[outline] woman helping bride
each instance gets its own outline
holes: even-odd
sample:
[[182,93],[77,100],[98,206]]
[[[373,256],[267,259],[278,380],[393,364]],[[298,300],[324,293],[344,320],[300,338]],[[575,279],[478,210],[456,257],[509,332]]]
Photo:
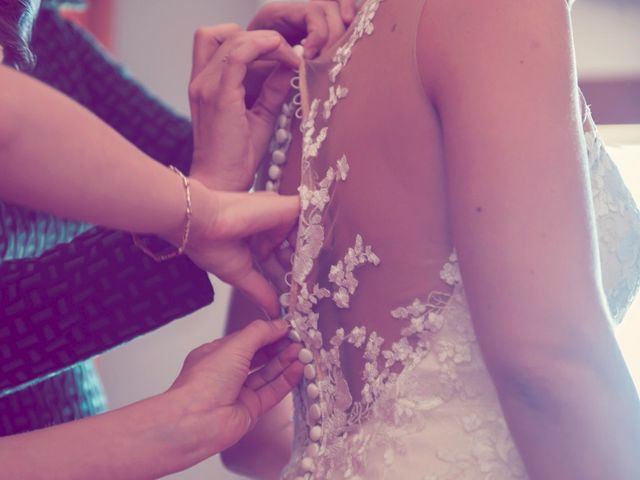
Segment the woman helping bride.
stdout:
[[[305,379],[294,396],[294,428],[289,423],[290,405],[283,404],[223,457],[232,469],[263,478],[310,479],[404,479],[463,480],[640,478],[640,465],[633,450],[640,441],[640,411],[637,394],[613,336],[611,323],[621,321],[640,281],[640,214],[602,143],[577,88],[568,6],[564,2],[536,1],[367,0],[342,40],[302,67],[293,104],[284,106],[266,175],[266,188],[289,194],[299,189],[303,206],[291,272],[276,281],[289,290],[282,298],[295,340],[304,344],[299,358],[305,365]],[[246,305],[237,298],[230,318],[237,321]]]

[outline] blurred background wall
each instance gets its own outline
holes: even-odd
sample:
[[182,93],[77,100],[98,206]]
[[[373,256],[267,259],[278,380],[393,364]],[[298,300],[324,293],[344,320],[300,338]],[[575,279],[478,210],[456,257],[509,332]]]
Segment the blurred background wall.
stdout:
[[[192,34],[198,26],[226,22],[245,24],[263,0],[94,0],[94,15],[87,20],[95,25],[118,59],[128,66],[131,73],[177,110],[188,114],[187,85],[190,70]],[[607,123],[628,117],[623,115],[640,115],[640,2],[632,0],[577,0],[573,12],[580,77],[596,115],[606,117]],[[215,305],[103,356],[99,363],[112,408],[118,407],[162,391],[168,387],[175,377],[186,354],[193,348],[221,334],[229,293],[226,287],[214,281],[216,292]],[[632,368],[640,376],[640,358],[633,350],[633,344],[640,340],[640,312],[631,314],[621,332],[622,343]],[[239,478],[225,472],[215,457],[188,471],[168,477],[181,480],[209,479],[230,480]],[[640,147],[619,147],[616,151],[631,187],[640,191]],[[628,141],[628,134],[622,141]]]

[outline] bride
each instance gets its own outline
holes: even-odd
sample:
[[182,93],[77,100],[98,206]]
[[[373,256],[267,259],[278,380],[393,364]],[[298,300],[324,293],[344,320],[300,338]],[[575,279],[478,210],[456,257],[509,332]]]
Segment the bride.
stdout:
[[[285,193],[300,191],[303,206],[291,272],[284,278],[291,291],[282,297],[295,340],[304,344],[305,379],[294,396],[294,423],[289,422],[291,406],[284,404],[223,457],[230,469],[262,478],[309,479],[505,480],[510,479],[640,479],[640,462],[635,451],[640,442],[640,403],[612,332],[612,323],[621,321],[640,281],[640,214],[604,148],[577,88],[569,9],[563,1],[366,0],[348,31],[333,47],[306,63],[293,85],[301,89],[291,105],[285,105],[273,143],[265,187]],[[236,298],[232,320],[248,306]]]

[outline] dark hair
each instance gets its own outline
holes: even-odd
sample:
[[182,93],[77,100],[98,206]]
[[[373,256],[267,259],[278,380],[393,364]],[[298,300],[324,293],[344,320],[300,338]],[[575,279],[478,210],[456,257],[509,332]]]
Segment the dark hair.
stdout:
[[0,44],[3,48],[4,52],[4,63],[21,70],[29,69],[33,66],[35,58],[29,48],[29,43],[31,36],[32,27],[40,5],[40,0],[0,0]]

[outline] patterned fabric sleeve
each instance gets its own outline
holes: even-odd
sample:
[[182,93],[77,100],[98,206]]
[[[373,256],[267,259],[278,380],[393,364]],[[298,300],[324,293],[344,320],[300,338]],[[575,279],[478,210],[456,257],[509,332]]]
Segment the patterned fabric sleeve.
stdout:
[[41,11],[34,30],[32,45],[38,63],[32,75],[66,94],[86,107],[152,158],[166,165],[173,164],[186,173],[190,167],[193,148],[191,123],[186,119],[179,116],[128,75],[124,68],[114,62],[101,48],[91,36],[69,21],[61,17],[57,11],[45,8]]
[[184,256],[160,265],[140,253],[131,242],[123,242],[120,233],[101,229],[78,236],[73,242],[60,245],[37,258],[0,264],[0,387],[2,394],[32,381],[58,372],[80,361],[94,356],[190,313],[210,303],[213,297],[209,280]]
[[[132,246],[130,235],[122,232],[93,229],[67,243],[58,246],[35,258],[5,258],[0,263],[0,397],[31,382],[42,379],[207,305],[213,300],[213,292],[207,275],[185,258],[158,265]],[[150,156],[163,164],[174,164],[185,172],[189,169],[193,148],[190,123],[175,114],[148,93],[105,55],[90,37],[52,10],[43,9],[35,27],[33,45],[38,61],[34,76],[71,97],[91,110]]]

